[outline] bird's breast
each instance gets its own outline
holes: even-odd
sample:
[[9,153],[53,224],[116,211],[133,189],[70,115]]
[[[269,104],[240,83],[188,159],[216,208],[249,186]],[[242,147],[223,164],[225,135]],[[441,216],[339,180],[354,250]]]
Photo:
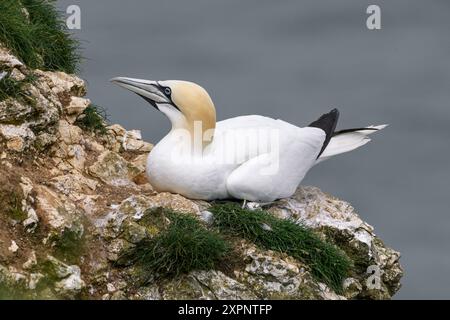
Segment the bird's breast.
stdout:
[[226,186],[226,179],[232,168],[213,162],[211,158],[195,156],[190,153],[181,153],[177,151],[177,146],[163,143],[155,146],[148,157],[146,170],[150,183],[156,191],[163,192],[168,192],[181,194],[189,198],[208,200],[228,197]]

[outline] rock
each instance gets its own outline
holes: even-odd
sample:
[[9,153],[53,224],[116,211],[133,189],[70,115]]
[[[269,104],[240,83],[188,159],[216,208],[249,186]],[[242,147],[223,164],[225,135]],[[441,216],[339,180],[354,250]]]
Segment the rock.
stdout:
[[0,64],[9,68],[19,68],[23,66],[23,63],[22,63],[5,48],[0,45]]
[[115,292],[111,295],[111,296],[110,300],[127,300],[127,296],[126,296],[125,292],[124,292],[120,290]]
[[197,215],[201,215],[199,205],[192,201],[180,195],[176,194],[167,193],[163,192],[165,193],[160,193],[150,198],[153,204],[151,205],[154,207],[161,207],[185,213],[191,213]]
[[108,243],[107,248],[107,258],[109,261],[117,263],[117,265],[125,266],[130,264],[132,262],[127,258],[132,251],[135,247],[134,245],[123,239],[113,239]]
[[33,232],[37,225],[39,221],[39,218],[36,212],[33,208],[29,207],[27,207],[27,217],[22,223],[26,230],[30,232]]
[[204,295],[198,299],[205,298],[223,300],[252,300],[257,298],[252,290],[241,283],[227,276],[219,271],[200,271],[191,273],[191,277],[192,277],[197,281],[206,289],[203,294]]
[[260,299],[324,299],[324,293],[328,288],[319,286],[308,271],[306,266],[291,258],[285,257],[277,253],[270,251],[265,252],[253,246],[246,246],[244,254],[248,262],[244,270],[237,274],[237,279],[251,287],[253,291],[258,293]]
[[16,242],[13,240],[12,239],[10,247],[8,249],[10,252],[15,253],[19,250],[19,247],[18,247]]
[[129,131],[126,131],[122,137],[122,146],[125,151],[134,151],[145,152],[147,153],[151,151],[153,147],[153,145],[144,141],[142,141],[142,136],[140,131],[138,130],[133,130]]
[[53,93],[58,94],[65,93],[69,93],[74,96],[80,97],[85,95],[86,91],[86,88],[83,80],[73,75],[69,75],[65,73],[61,72],[44,72],[36,69],[35,73],[40,76],[41,76]]
[[362,287],[358,280],[357,280],[353,278],[348,278],[344,281],[343,286],[346,298],[349,299],[353,299],[357,297],[362,291]]
[[123,137],[126,133],[127,132],[125,128],[124,128],[118,124],[114,124],[112,125],[107,127],[107,130],[112,132],[116,137]]
[[138,221],[143,217],[146,210],[152,206],[152,202],[150,198],[143,196],[132,196],[122,201],[121,205],[114,205],[111,211],[104,216],[98,219],[95,223],[102,236],[108,239],[112,239],[117,237],[124,232],[122,225],[125,220]]
[[76,145],[81,143],[82,137],[82,131],[80,127],[72,125],[68,122],[64,120],[60,120],[58,124],[58,130],[60,137],[61,140],[68,145]]
[[132,164],[139,168],[139,170],[143,173],[145,173],[147,160],[148,156],[148,153],[144,153],[144,154],[139,155],[131,161]]
[[152,286],[138,288],[140,289],[138,291],[132,298],[135,300],[160,300],[162,299],[158,286],[154,285],[150,285]]
[[[346,202],[324,193],[315,187],[300,187],[291,198],[278,201],[271,205],[269,210],[279,217],[293,219],[302,224],[312,228],[323,234],[346,252],[354,261],[358,261],[359,269],[358,287],[362,288],[361,292],[355,297],[362,298],[379,298],[382,291],[381,297],[388,298],[394,294],[400,288],[399,281],[404,272],[399,263],[400,254],[384,245],[380,239],[375,235],[373,227],[361,220],[351,205]],[[367,288],[366,282],[369,275],[366,271],[371,266],[377,268],[383,275],[380,289],[374,291]]]
[[112,186],[118,187],[125,186],[134,185],[133,178],[140,173],[139,169],[116,153],[110,151],[106,151],[100,155],[96,163],[89,167],[89,171],[91,175],[101,180],[105,183]]
[[53,144],[58,141],[57,137],[56,136],[46,132],[41,132],[36,138],[35,144],[36,148],[36,149],[41,151],[45,149]]
[[45,277],[43,274],[39,273],[31,273],[29,277],[28,288],[31,290],[35,290],[39,284]]
[[242,299],[249,300],[257,299],[257,297],[247,288],[242,284],[218,271],[200,271],[198,272],[194,272],[175,281],[164,283],[161,290],[163,294],[161,298],[165,300],[209,300],[213,299],[228,300],[238,300]]
[[7,123],[20,123],[24,122],[27,118],[31,117],[34,111],[33,107],[29,104],[23,103],[17,100],[10,98],[0,102],[0,122]]
[[66,114],[69,116],[67,118],[69,123],[73,124],[77,119],[91,103],[90,99],[86,99],[78,97],[71,97],[71,99],[69,105],[65,107]]
[[72,145],[67,148],[67,161],[71,166],[79,171],[81,171],[84,169],[86,160],[86,154],[83,147],[80,145]]
[[50,227],[56,230],[62,230],[65,228],[72,228],[74,224],[79,224],[79,213],[75,205],[65,198],[60,196],[46,187],[39,185],[34,188],[34,192],[36,193],[36,210],[39,216],[48,223]]
[[115,124],[108,127],[108,131],[113,135],[117,143],[114,151],[118,152],[121,150],[128,151],[145,152],[147,153],[151,151],[153,147],[153,145],[149,143],[142,140],[142,133],[138,130],[132,130],[128,131],[120,125]]
[[111,293],[116,291],[116,289],[112,283],[108,283],[107,286],[107,290],[110,294]]
[[56,291],[64,295],[71,295],[79,293],[85,286],[84,282],[81,278],[81,273],[79,267],[75,266],[72,266],[71,274],[66,278],[60,281],[55,284]]
[[202,211],[201,214],[201,220],[205,222],[208,225],[212,225],[214,222],[214,218],[213,214],[209,211]]
[[75,201],[84,199],[86,195],[92,194],[96,189],[99,184],[97,181],[86,177],[80,174],[74,173],[55,177],[50,180],[50,184],[57,190],[63,194],[70,197]]
[[86,147],[86,148],[88,151],[92,151],[97,153],[101,153],[105,151],[105,147],[99,143],[93,140],[87,139],[86,138],[84,142]]
[[22,81],[27,77],[24,74],[17,69],[12,69],[11,74],[10,72],[10,77],[15,80],[18,81]]
[[80,292],[85,286],[85,282],[81,278],[81,271],[79,267],[75,265],[68,265],[57,259],[51,256],[47,256],[46,264],[48,276],[57,280],[55,283],[55,289],[60,295],[72,297]]
[[132,139],[125,139],[123,145],[123,149],[126,151],[130,151],[147,152],[147,153],[151,151],[153,147],[153,145],[144,141]]
[[6,140],[6,144],[7,148],[13,151],[19,152],[24,150],[28,145],[34,141],[35,137],[34,133],[25,125],[18,126],[12,125],[0,125],[0,139],[2,138]]
[[32,250],[30,255],[27,261],[22,265],[23,269],[28,270],[29,270],[36,266],[37,264],[37,259],[36,254],[34,250]]

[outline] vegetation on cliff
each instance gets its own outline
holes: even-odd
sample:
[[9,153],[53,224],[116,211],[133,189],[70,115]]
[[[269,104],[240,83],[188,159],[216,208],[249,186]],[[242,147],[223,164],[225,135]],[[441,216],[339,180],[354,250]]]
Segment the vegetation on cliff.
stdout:
[[81,57],[79,53],[79,42],[69,35],[64,22],[61,18],[54,4],[55,0],[2,0],[0,3],[0,42],[8,48],[30,68],[46,70],[47,71],[62,71],[68,73],[75,73],[78,69]]
[[289,220],[276,218],[271,214],[263,210],[252,210],[244,209],[237,203],[229,202],[227,203],[219,203],[212,206],[211,211],[214,215],[214,225],[222,232],[231,234],[234,236],[242,237],[252,242],[265,249],[285,253],[303,262],[310,267],[314,276],[320,281],[322,281],[338,292],[342,291],[342,285],[344,280],[349,274],[351,263],[345,253],[335,246],[326,242],[310,229]]

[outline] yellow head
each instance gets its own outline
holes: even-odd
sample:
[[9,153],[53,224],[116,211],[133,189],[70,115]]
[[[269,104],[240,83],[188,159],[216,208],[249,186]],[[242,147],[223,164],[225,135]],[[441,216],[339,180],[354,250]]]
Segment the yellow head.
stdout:
[[157,109],[164,113],[168,117],[172,124],[172,129],[186,129],[193,133],[195,123],[200,124],[202,131],[214,130],[216,123],[216,113],[214,105],[207,91],[200,86],[192,82],[176,80],[155,81],[119,77],[111,80],[113,82],[139,95]]

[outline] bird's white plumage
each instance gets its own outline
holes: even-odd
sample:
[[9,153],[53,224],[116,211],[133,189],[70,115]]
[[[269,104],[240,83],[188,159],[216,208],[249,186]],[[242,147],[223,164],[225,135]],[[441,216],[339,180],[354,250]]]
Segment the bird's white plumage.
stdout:
[[[147,168],[151,184],[159,190],[183,194],[190,198],[208,200],[212,199],[235,198],[244,199],[252,201],[271,201],[291,195],[295,190],[306,173],[314,164],[325,139],[325,133],[317,128],[300,128],[283,121],[260,116],[243,116],[222,121],[217,123],[213,142],[207,147],[201,155],[188,152],[177,157],[169,157],[180,143],[175,135],[170,134],[155,146],[148,158]],[[245,144],[251,140],[251,136],[255,131],[249,129],[259,130],[266,132],[273,130],[278,133],[278,139],[277,150],[271,150],[272,141],[264,140],[265,135],[261,135],[257,141],[260,148],[248,148]],[[234,155],[235,162],[224,161],[223,155]],[[267,139],[274,138],[268,133]]]

